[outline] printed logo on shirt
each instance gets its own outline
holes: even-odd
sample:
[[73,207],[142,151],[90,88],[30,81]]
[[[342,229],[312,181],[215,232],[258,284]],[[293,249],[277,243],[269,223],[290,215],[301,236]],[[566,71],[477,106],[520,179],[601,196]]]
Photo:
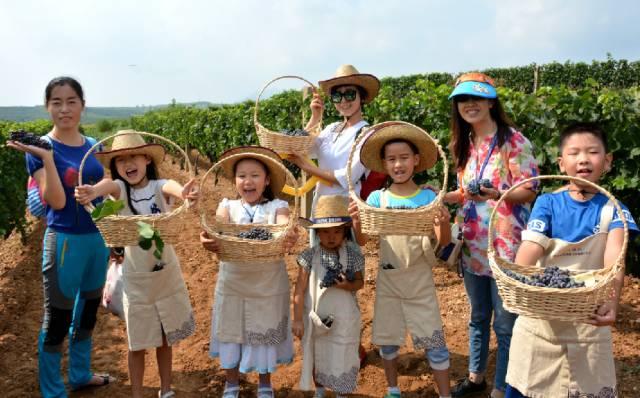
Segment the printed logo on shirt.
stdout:
[[537,219],[533,219],[535,220],[530,220],[527,225],[527,229],[537,232],[541,232],[541,233],[545,231],[546,224],[544,221]]
[[[635,224],[635,222],[631,214],[628,210],[624,209],[623,208],[623,213],[628,224]],[[612,222],[622,222],[622,220],[618,212],[616,211],[613,219]]]

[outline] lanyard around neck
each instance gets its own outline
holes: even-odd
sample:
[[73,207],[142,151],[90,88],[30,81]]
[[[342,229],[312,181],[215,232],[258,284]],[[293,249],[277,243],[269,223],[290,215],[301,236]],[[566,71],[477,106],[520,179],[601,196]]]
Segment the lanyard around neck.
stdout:
[[497,144],[497,137],[498,133],[496,132],[493,137],[487,154],[485,158],[481,167],[479,175],[477,176],[477,180],[483,179],[482,178],[483,174],[486,167],[494,149]]
[[[258,206],[261,204],[257,204],[255,210],[252,212],[248,209],[247,208],[243,202],[241,200],[241,205],[246,214],[249,216],[250,222],[251,223],[253,223],[254,217],[258,209]],[[251,208],[251,205],[248,206]]]

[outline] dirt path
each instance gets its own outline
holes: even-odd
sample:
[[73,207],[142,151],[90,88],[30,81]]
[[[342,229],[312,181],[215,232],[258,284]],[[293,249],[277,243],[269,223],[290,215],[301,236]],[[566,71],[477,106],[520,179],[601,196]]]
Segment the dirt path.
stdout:
[[[0,388],[2,397],[39,397],[37,382],[37,337],[42,315],[42,284],[40,271],[41,241],[44,229],[41,223],[34,223],[24,245],[16,235],[0,242]],[[174,348],[174,385],[179,397],[220,397],[225,376],[216,362],[208,357],[211,308],[216,277],[217,261],[213,255],[203,250],[197,241],[197,221],[194,217],[185,231],[185,241],[177,249],[196,316],[197,334]],[[614,329],[614,348],[619,385],[625,397],[640,397],[640,280],[627,277],[619,317]],[[438,267],[434,272],[447,341],[451,352],[451,379],[455,379],[465,376],[468,356],[467,328],[468,306],[461,281],[453,271]],[[77,397],[98,397],[113,398],[130,396],[126,358],[126,336],[123,322],[101,310],[94,336],[94,369],[110,373],[118,378],[119,382],[106,388],[70,395]],[[377,260],[377,249],[372,243],[365,248],[367,271],[369,281],[359,295],[363,322],[363,343],[367,351],[367,364],[360,372],[356,397],[381,397],[386,389],[381,360],[374,346],[370,343],[374,293],[373,277]],[[421,355],[404,351],[400,358],[400,386],[406,398],[435,397],[434,384],[428,365]],[[296,388],[301,368],[300,345],[296,342],[296,355],[292,365],[281,367],[272,377],[278,398],[312,397],[311,393],[302,393]],[[159,382],[153,352],[148,352],[145,382],[148,397],[156,397]],[[255,397],[257,375],[248,375],[242,385],[241,397]],[[182,173],[172,166],[165,166],[161,172],[163,176],[184,181]],[[296,274],[295,256],[289,256],[286,260],[292,284]],[[495,361],[495,337],[491,338],[490,369]],[[296,251],[302,250],[306,236],[302,236]]]

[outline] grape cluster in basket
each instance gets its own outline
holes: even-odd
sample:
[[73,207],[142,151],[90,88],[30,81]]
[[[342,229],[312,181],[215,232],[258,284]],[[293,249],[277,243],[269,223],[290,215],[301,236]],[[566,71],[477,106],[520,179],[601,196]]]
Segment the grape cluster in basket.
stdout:
[[531,286],[557,288],[573,288],[584,287],[586,283],[577,281],[572,278],[567,270],[554,266],[550,266],[545,268],[543,273],[538,274],[534,274],[530,276],[525,276],[510,270],[504,270],[505,274],[511,278]]
[[294,137],[309,136],[309,134],[306,130],[298,128],[299,129],[295,129],[291,130],[287,129],[280,130],[280,134],[281,133],[285,135]]
[[46,141],[36,134],[22,130],[10,132],[9,140],[19,142],[25,145],[30,145],[42,148],[48,150],[53,149],[49,142]]
[[482,194],[481,190],[479,189],[482,187],[489,188],[493,188],[493,186],[490,180],[488,179],[482,179],[478,180],[473,180],[468,184],[467,189],[468,192],[473,195],[478,195]]
[[267,230],[263,228],[253,228],[249,230],[241,232],[237,235],[239,238],[257,240],[269,240],[273,238],[273,234]]

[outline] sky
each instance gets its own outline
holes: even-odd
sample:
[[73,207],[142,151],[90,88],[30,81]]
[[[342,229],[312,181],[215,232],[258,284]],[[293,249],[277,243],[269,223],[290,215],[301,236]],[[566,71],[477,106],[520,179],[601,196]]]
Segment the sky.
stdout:
[[[494,67],[503,67],[552,62],[605,60],[609,52],[615,59],[640,60],[640,3],[635,0],[475,0],[446,1],[426,0],[208,0],[111,0],[107,1],[89,0],[0,0],[0,106],[36,105],[42,103],[45,85],[54,77],[67,74],[76,78],[83,84],[88,106],[129,106],[202,101],[229,103],[255,98],[263,85],[274,77],[291,74],[302,76],[314,82],[332,77],[339,64],[354,64],[360,71],[381,77],[433,72],[457,72]],[[297,83],[284,81],[273,85],[272,90],[300,87]]]

